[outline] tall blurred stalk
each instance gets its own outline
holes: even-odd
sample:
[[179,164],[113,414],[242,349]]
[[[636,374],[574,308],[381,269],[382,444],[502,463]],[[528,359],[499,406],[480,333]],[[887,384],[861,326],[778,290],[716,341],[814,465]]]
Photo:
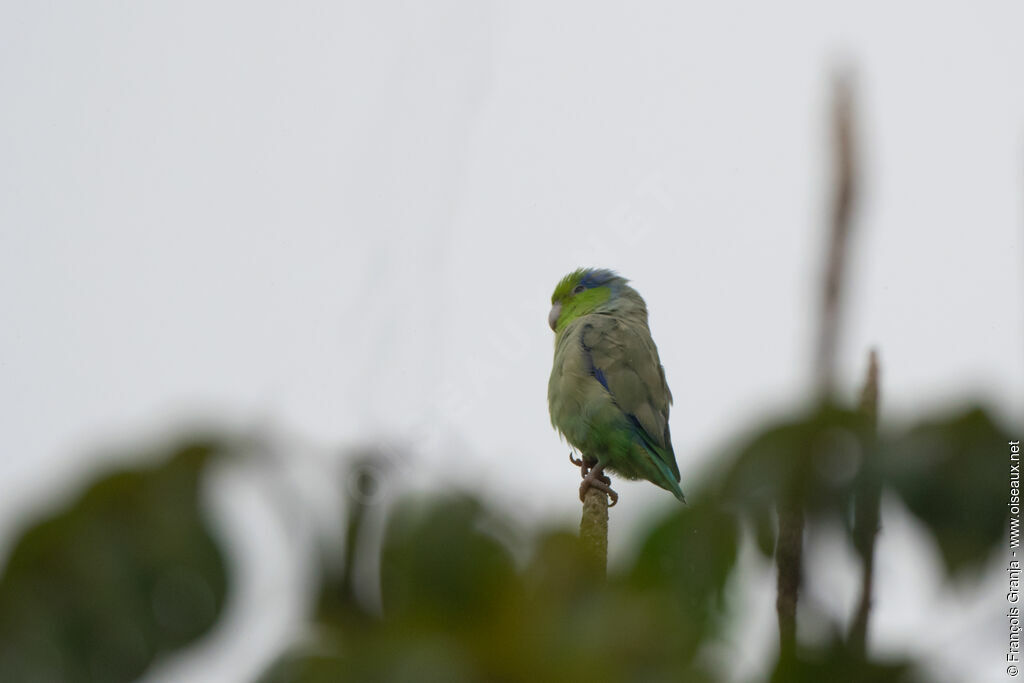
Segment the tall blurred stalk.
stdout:
[[843,288],[857,184],[857,167],[855,155],[852,116],[852,93],[849,76],[841,75],[834,80],[832,110],[834,175],[834,183],[830,221],[830,234],[824,267],[821,312],[816,349],[815,378],[819,400],[829,401],[834,395],[835,362],[840,331]]
[[[843,74],[834,79],[832,101],[833,157],[835,165],[829,236],[824,267],[821,306],[814,370],[815,389],[819,402],[832,402],[834,394],[835,362],[840,331],[841,311],[845,266],[847,258],[852,212],[856,198],[856,165],[852,119],[852,94],[849,78]],[[802,578],[803,533],[805,525],[802,500],[792,494],[778,502],[779,532],[776,548],[777,586],[777,611],[780,639],[780,654],[784,657],[794,656],[796,645],[796,615],[799,589]]]

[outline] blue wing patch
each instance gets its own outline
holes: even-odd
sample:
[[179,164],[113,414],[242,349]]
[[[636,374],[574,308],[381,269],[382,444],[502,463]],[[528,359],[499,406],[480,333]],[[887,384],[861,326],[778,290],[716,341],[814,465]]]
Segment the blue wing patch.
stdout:
[[586,345],[584,338],[588,330],[593,329],[593,326],[588,324],[584,326],[581,330],[579,339],[581,348],[585,356],[587,362],[589,374],[592,376],[611,394],[607,381],[602,370],[595,366],[591,352],[591,348]]

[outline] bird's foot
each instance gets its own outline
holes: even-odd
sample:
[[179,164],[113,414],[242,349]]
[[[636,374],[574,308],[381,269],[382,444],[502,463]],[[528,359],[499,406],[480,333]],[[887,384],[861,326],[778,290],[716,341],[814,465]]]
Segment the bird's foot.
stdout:
[[[599,466],[595,466],[585,473],[580,488],[580,501],[584,501],[588,489],[594,488],[607,494],[611,500],[608,507],[612,507],[617,503],[619,496],[610,486],[611,481],[610,478],[603,474],[603,467]],[[581,465],[581,470],[585,466]]]

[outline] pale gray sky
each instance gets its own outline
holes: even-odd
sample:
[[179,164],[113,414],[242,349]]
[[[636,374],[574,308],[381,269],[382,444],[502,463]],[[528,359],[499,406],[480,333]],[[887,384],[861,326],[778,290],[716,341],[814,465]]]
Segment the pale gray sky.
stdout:
[[[671,426],[685,486],[737,425],[793,407],[808,384],[812,316],[828,184],[828,78],[835,66],[855,68],[864,175],[841,369],[843,388],[854,392],[869,345],[881,348],[885,413],[896,418],[967,395],[989,397],[1004,415],[1023,415],[1024,99],[1024,6],[1014,2],[946,2],[504,3],[466,2],[344,2],[4,3],[0,10],[0,401],[6,452],[0,463],[0,546],[6,547],[19,517],[94,470],[105,445],[137,441],[199,418],[303,436],[316,451],[385,438],[413,449],[402,476],[414,488],[472,484],[528,521],[547,516],[574,521],[576,474],[549,424],[545,396],[553,340],[546,321],[550,292],[560,275],[580,265],[611,266],[630,278],[649,303],[652,327],[676,400]],[[917,636],[943,608],[940,584],[914,574],[933,554],[894,505],[892,524],[908,542],[883,541],[877,633],[889,642],[912,642],[955,678],[996,670],[1003,619],[999,606],[953,625],[934,643]],[[243,581],[244,589],[280,596],[248,608],[249,635],[218,634],[223,645],[202,655],[212,681],[243,680],[285,641],[298,569],[279,559]],[[626,483],[612,521],[612,548],[629,549],[631,528],[672,499],[655,487]],[[253,485],[235,478],[221,515],[244,527],[262,513]],[[250,542],[248,558],[288,544],[287,532],[265,523],[266,543]]]

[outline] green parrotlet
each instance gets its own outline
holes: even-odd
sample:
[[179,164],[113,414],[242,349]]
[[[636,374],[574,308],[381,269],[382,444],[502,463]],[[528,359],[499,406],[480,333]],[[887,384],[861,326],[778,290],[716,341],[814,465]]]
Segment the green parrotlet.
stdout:
[[585,478],[580,491],[581,499],[590,486],[610,493],[613,504],[618,498],[603,475],[604,469],[628,479],[645,479],[670,492],[682,502],[685,498],[679,485],[680,475],[671,443],[668,419],[672,398],[649,326],[646,303],[626,279],[607,269],[579,269],[565,276],[555,288],[548,322],[556,334],[554,360],[548,387],[548,401],[552,424],[583,457],[575,464],[580,465]]

